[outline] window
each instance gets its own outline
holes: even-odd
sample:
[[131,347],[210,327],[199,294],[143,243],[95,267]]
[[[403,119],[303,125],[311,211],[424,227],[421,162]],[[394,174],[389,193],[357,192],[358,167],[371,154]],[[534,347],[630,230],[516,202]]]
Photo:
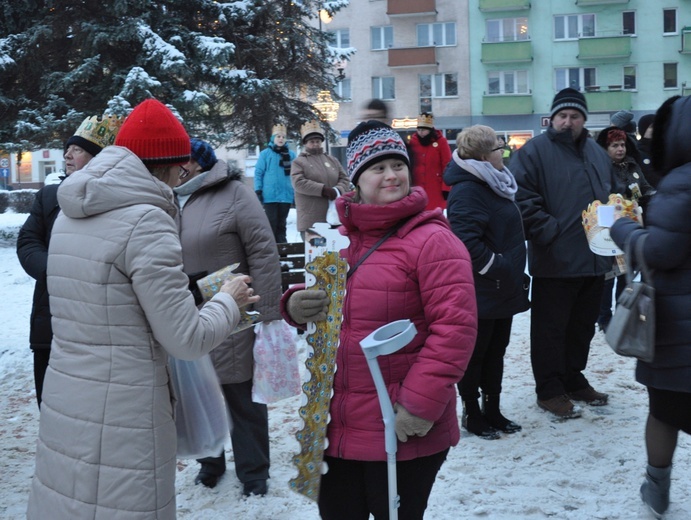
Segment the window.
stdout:
[[663,34],[677,34],[677,13],[676,9],[663,9]]
[[450,74],[421,75],[419,76],[420,84],[420,97],[426,97],[438,98],[447,97],[453,97],[458,96],[458,85],[457,74],[448,73]]
[[595,36],[595,14],[583,14],[581,15],[560,15],[554,17],[554,40],[576,39],[582,37],[591,37]]
[[623,87],[626,90],[634,90],[637,88],[637,84],[636,80],[637,76],[637,70],[636,66],[630,65],[632,66],[624,66],[623,69],[624,82]]
[[438,46],[452,46],[456,45],[456,25],[453,21],[448,23],[417,24],[417,44],[419,47]]
[[677,67],[678,63],[664,63],[663,66],[664,88],[677,88],[678,86]]
[[384,50],[393,47],[393,26],[382,26],[380,27],[371,27],[371,50]]
[[529,39],[528,32],[528,20],[525,16],[520,18],[511,18],[487,20],[486,25],[486,42],[520,41]]
[[557,92],[565,88],[570,87],[579,90],[583,90],[587,87],[597,84],[596,79],[596,68],[555,68],[555,87]]
[[337,30],[328,32],[328,36],[331,46],[342,49],[350,47],[349,29],[341,29]]
[[377,98],[385,100],[391,100],[395,99],[395,77],[372,77],[372,98]]
[[488,86],[487,93],[491,95],[510,94],[529,94],[528,75],[528,71],[524,70],[516,71],[493,71],[488,73]]
[[352,101],[351,84],[351,78],[346,78],[336,84],[334,88],[334,92],[336,95],[339,101]]
[[622,13],[622,34],[627,35],[636,35],[636,20],[634,11],[626,11]]

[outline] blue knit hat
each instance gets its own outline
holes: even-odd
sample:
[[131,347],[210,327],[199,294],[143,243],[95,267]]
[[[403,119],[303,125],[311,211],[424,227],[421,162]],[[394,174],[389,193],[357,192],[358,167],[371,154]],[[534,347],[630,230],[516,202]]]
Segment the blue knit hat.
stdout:
[[203,172],[211,169],[217,163],[217,158],[213,149],[210,144],[200,139],[192,138],[191,141],[191,158],[199,164]]
[[357,181],[360,174],[371,165],[384,159],[395,158],[401,159],[410,167],[410,161],[405,144],[397,132],[387,125],[375,120],[360,123],[349,135],[346,153],[348,174],[353,184],[357,185]]

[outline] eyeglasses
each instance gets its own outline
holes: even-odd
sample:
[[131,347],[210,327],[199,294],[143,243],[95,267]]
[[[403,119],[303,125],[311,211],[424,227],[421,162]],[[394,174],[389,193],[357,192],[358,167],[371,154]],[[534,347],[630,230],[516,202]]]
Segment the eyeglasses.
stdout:
[[502,150],[506,147],[504,146],[501,146],[497,147],[491,150],[493,152],[500,150]]
[[184,179],[189,176],[191,172],[187,169],[182,166],[180,166],[179,169],[179,179]]

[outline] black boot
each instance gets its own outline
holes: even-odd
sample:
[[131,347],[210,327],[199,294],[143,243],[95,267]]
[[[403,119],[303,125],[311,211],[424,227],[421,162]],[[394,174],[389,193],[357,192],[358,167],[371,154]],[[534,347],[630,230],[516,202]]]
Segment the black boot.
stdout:
[[220,457],[209,457],[197,460],[202,464],[198,474],[195,478],[195,484],[202,484],[206,487],[213,488],[217,485],[218,481],[225,472],[226,468],[224,452]]
[[477,399],[463,399],[463,408],[462,425],[467,431],[484,439],[489,440],[494,440],[500,438],[499,432],[487,423],[480,409]]
[[522,430],[521,426],[509,420],[502,415],[500,411],[500,395],[491,395],[483,394],[482,401],[482,412],[487,423],[494,428],[508,434],[515,433]]

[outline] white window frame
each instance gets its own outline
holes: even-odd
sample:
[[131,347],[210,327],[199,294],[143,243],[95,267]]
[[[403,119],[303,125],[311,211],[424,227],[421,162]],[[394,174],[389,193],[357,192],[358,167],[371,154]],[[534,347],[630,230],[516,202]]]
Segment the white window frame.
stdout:
[[[632,65],[627,65],[623,66],[622,71],[622,85],[624,90],[637,91],[638,80],[638,76],[637,65],[630,64]],[[625,72],[627,68],[633,69],[634,87],[627,87],[626,82],[626,74]]]
[[[372,98],[376,98],[384,100],[395,100],[395,77],[391,76],[384,76],[380,77],[372,77]],[[386,97],[386,91],[389,87],[392,92],[392,97]],[[388,82],[391,86],[387,86]]]
[[[375,26],[370,28],[371,46],[371,50],[387,50],[393,46],[394,37],[393,26],[388,25],[386,26]],[[375,47],[375,41],[378,38],[380,42],[380,46]]]
[[[627,11],[623,11],[622,14],[622,35],[636,36],[637,34],[637,20],[636,11],[629,10]],[[626,33],[624,29],[625,29],[624,18],[626,14],[628,14],[632,15],[633,19],[633,29],[634,29],[632,33]]]
[[[529,71],[527,70],[499,70],[495,71],[489,71],[487,75],[487,95],[517,95],[530,94]],[[499,92],[490,92],[490,79],[491,79],[496,77],[499,81]],[[507,81],[512,75],[515,88],[514,91],[510,92],[506,90]],[[525,86],[524,90],[519,88],[522,80],[524,81]]]
[[[438,22],[436,23],[417,24],[416,31],[417,47],[433,47],[457,46],[457,27],[455,22]],[[439,32],[440,43],[435,40],[435,33]]]
[[[508,42],[529,40],[529,22],[527,17],[515,17],[513,18],[508,18],[490,19],[486,20],[486,31],[485,42]],[[492,32],[497,32],[497,37],[489,37]],[[525,33],[521,32],[521,28],[525,28]],[[491,31],[491,27],[495,27],[495,31]]]
[[[678,62],[663,62],[663,89],[667,90],[668,89],[675,89],[679,88],[679,66]],[[665,74],[666,67],[670,65],[673,65],[675,69],[675,85],[671,86],[665,86],[664,82],[666,81]]]
[[[555,41],[576,40],[583,37],[591,37],[596,35],[597,19],[595,13],[584,13],[582,14],[573,14],[555,15],[553,18],[553,37]],[[593,24],[592,34],[584,34],[584,19],[592,17],[592,26]],[[558,38],[556,29],[559,18],[560,18],[565,37]],[[569,21],[575,18],[577,22],[576,34],[574,34],[570,29]]]
[[352,91],[351,78],[346,78],[334,85],[334,93],[339,97],[339,101],[347,102],[352,100]]
[[[560,84],[558,76],[559,76],[559,71],[567,71],[578,70],[579,74],[578,85],[574,86],[577,90],[584,91],[588,86],[597,85],[597,69],[594,67],[555,67],[554,70],[555,91],[559,91],[567,87],[575,88],[568,82],[568,77],[566,81]],[[586,84],[586,72],[591,70],[594,71],[594,79],[592,83]],[[569,77],[571,73],[564,73]]]
[[[350,47],[350,32],[348,28],[338,29],[329,32],[329,34],[333,39],[331,46],[335,48],[342,49]],[[345,43],[343,42],[344,38],[343,39],[344,34],[346,36],[347,42]]]
[[[663,8],[663,36],[673,35],[677,35],[679,32],[679,25],[678,12],[677,8]],[[665,17],[665,13],[668,11],[674,11],[674,31],[669,32],[665,31],[664,23]]]
[[[453,98],[458,97],[458,73],[441,73],[437,74],[423,74],[419,75],[420,98],[425,98],[429,97],[434,98]],[[447,94],[446,92],[447,76],[456,83],[456,94]],[[427,96],[422,94],[423,78],[428,78],[431,95]]]

